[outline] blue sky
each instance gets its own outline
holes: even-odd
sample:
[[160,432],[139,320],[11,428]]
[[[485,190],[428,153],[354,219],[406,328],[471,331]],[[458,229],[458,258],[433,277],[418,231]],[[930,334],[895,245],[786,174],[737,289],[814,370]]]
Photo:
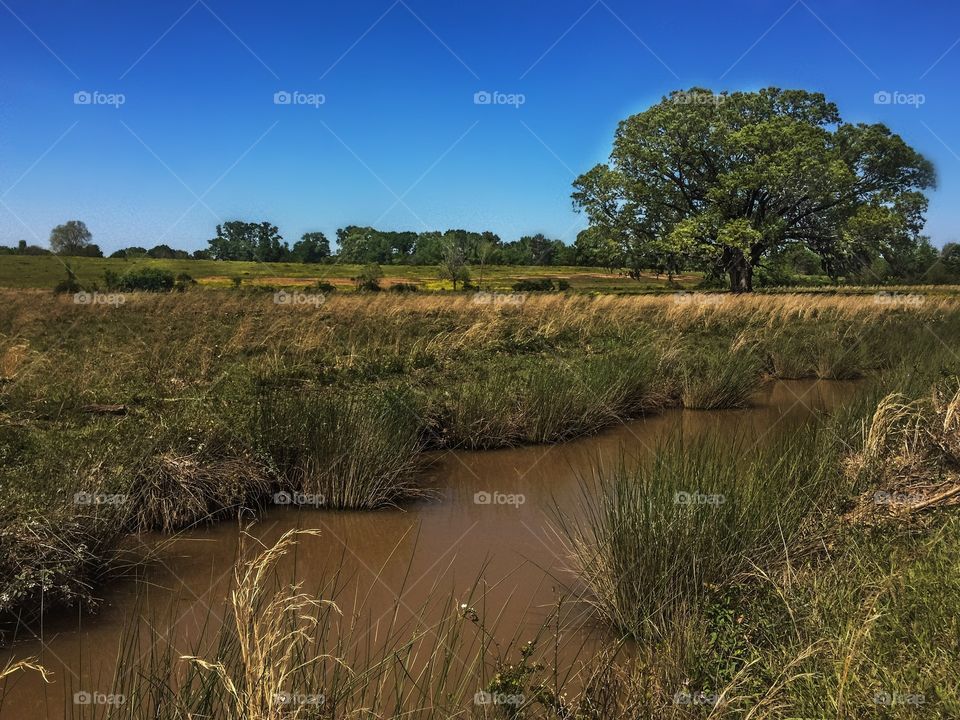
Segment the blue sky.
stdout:
[[[719,90],[754,89],[769,85],[820,90],[838,104],[845,121],[882,121],[934,161],[940,186],[931,196],[927,230],[937,245],[958,237],[960,181],[960,44],[960,7],[952,3],[833,0],[733,0],[729,2],[640,3],[623,0],[490,0],[460,4],[435,0],[356,0],[340,3],[247,2],[243,0],[167,0],[155,3],[84,0],[0,0],[0,244],[45,243],[52,225],[74,218],[85,220],[103,250],[162,242],[190,250],[203,247],[221,219],[272,220],[291,243],[305,231],[320,230],[332,238],[338,226],[364,223],[388,229],[491,229],[507,240],[538,231],[571,242],[586,222],[570,208],[570,181],[606,156],[617,121],[650,105],[671,90],[699,85]],[[475,104],[474,94],[483,91],[523,95],[523,105]],[[923,104],[875,103],[876,92],[922,94]],[[303,103],[323,97],[322,104],[274,104],[274,94],[297,91]],[[88,105],[74,102],[80,92],[98,93]]]

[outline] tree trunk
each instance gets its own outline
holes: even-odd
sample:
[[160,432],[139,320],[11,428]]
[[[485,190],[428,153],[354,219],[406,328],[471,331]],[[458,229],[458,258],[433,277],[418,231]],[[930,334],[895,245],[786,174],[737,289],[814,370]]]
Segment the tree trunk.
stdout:
[[728,266],[728,271],[730,282],[730,290],[734,293],[752,292],[752,276],[753,268],[741,254],[738,258],[734,258]]

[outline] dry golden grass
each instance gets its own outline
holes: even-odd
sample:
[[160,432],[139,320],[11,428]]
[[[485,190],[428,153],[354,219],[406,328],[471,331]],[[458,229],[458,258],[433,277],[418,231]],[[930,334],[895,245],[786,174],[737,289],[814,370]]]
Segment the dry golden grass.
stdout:
[[222,698],[229,706],[228,717],[246,720],[295,720],[315,713],[315,708],[289,702],[287,696],[293,676],[324,660],[338,660],[328,655],[311,655],[305,649],[311,644],[318,621],[317,613],[325,604],[340,613],[332,601],[315,598],[301,592],[299,584],[272,594],[268,592],[272,574],[281,558],[294,548],[299,535],[320,535],[316,530],[291,531],[285,533],[275,544],[241,566],[235,571],[235,588],[231,594],[231,606],[239,650],[237,668],[229,668],[219,660],[208,660],[193,656],[184,656],[180,659],[196,664],[214,675],[222,686]]
[[851,519],[871,519],[877,516],[902,516],[926,510],[960,504],[960,389],[955,378],[952,383],[939,385],[926,399],[910,400],[900,393],[891,393],[881,400],[869,421],[864,425],[862,449],[847,460],[847,471],[857,482],[870,482],[870,489],[861,496],[855,509],[849,514]]

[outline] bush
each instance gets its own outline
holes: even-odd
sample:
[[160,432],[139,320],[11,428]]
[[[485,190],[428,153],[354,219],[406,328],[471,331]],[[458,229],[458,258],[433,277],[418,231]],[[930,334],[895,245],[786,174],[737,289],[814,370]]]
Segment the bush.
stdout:
[[417,292],[419,288],[416,284],[404,282],[402,283],[397,283],[389,287],[389,292],[400,293],[408,293]]
[[331,293],[336,291],[336,286],[327,281],[321,280],[316,283],[315,289],[322,293]]
[[154,268],[142,268],[129,271],[119,276],[111,271],[106,271],[104,275],[108,289],[126,291],[169,292],[174,289],[176,282],[174,274],[170,271]]
[[379,264],[368,264],[362,268],[360,273],[357,277],[352,278],[358,291],[369,291],[376,292],[381,290],[379,282],[383,276],[383,272]]
[[63,293],[73,294],[79,292],[83,289],[78,282],[75,274],[69,264],[67,264],[66,269],[67,277],[56,284],[53,291],[58,294]]
[[186,272],[181,272],[176,276],[175,289],[178,291],[182,291],[189,287],[197,284],[196,280]]
[[549,292],[554,290],[554,285],[552,280],[548,278],[540,279],[523,279],[513,284],[513,290],[523,292]]

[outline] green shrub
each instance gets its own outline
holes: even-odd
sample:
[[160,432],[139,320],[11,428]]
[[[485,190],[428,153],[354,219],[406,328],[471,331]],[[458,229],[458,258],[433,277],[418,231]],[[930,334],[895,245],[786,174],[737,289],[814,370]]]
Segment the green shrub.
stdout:
[[53,291],[58,294],[67,293],[71,294],[79,292],[83,289],[79,283],[75,274],[69,264],[65,264],[67,277],[56,284]]
[[549,292],[554,290],[554,285],[552,280],[548,278],[542,278],[540,279],[524,279],[517,282],[512,285],[513,290],[521,292]]
[[124,291],[168,292],[174,289],[177,280],[173,272],[157,268],[149,268],[132,269],[121,275],[109,271],[105,272],[105,279],[108,289]]

